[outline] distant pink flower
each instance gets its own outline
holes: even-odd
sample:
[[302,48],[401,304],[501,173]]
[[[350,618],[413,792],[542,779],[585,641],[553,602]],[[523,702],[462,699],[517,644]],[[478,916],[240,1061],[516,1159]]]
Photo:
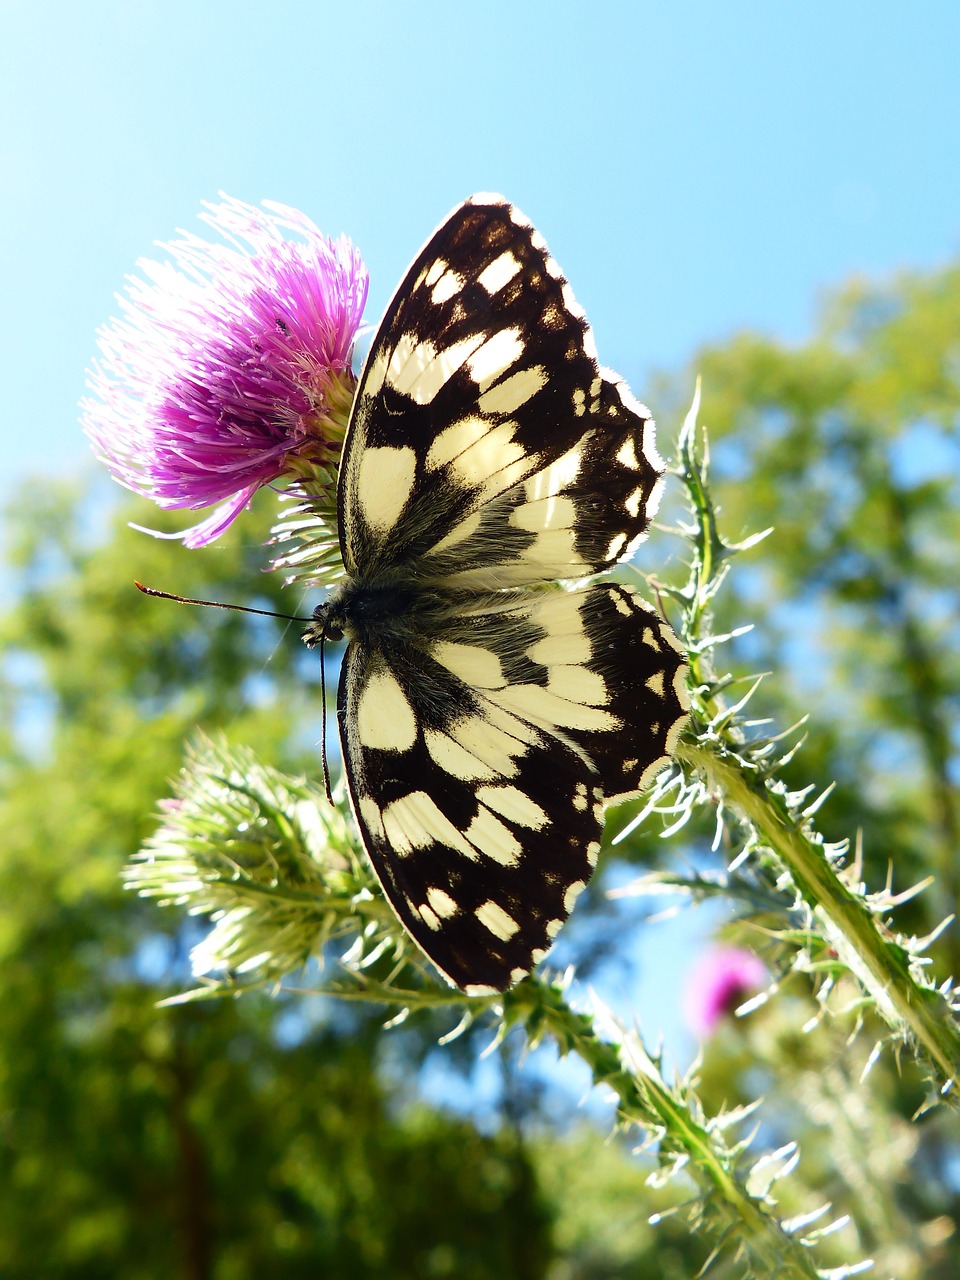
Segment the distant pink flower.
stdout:
[[330,240],[301,212],[267,201],[262,209],[225,197],[200,217],[224,239],[213,243],[188,233],[164,246],[173,261],[138,263],[144,277],[128,277],[126,296],[118,298],[122,315],[104,327],[97,338],[101,356],[88,377],[93,397],[83,402],[83,424],[96,452],[121,484],[167,508],[201,509],[220,502],[214,513],[181,536],[189,547],[211,542],[230,524],[258,488],[296,470],[299,460],[327,461],[338,456],[353,387],[351,355],[367,296],[368,276],[360,256],[346,237]]
[[705,1039],[712,1035],[725,1017],[731,1014],[766,982],[768,975],[765,965],[755,954],[745,949],[730,947],[714,947],[703,953],[690,971],[686,983],[684,1005],[687,1024],[698,1037]]

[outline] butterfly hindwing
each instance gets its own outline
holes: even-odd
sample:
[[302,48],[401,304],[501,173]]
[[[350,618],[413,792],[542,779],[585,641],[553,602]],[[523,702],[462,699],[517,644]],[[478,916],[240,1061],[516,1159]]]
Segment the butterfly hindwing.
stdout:
[[[428,655],[399,652],[372,655],[353,649],[342,673],[340,699],[345,721],[344,746],[352,800],[367,851],[387,895],[408,931],[451,981],[468,990],[502,990],[525,975],[546,954],[592,872],[600,849],[602,795],[595,767],[573,745],[514,714]],[[364,701],[369,696],[376,726],[367,723]],[[410,676],[410,661],[416,661],[417,677]]]

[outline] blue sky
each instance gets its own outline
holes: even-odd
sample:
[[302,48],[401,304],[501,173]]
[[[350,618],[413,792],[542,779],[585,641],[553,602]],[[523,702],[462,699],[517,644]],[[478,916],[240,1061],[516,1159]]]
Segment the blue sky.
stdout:
[[[642,400],[652,370],[680,366],[699,344],[750,326],[794,341],[807,334],[822,292],[855,273],[875,276],[941,264],[960,251],[959,77],[960,6],[953,0],[923,3],[717,3],[543,0],[478,3],[355,0],[343,5],[292,0],[271,7],[242,0],[35,0],[29,5],[0,0],[1,308],[0,499],[31,475],[72,475],[93,463],[77,424],[77,406],[98,328],[112,313],[125,273],[179,227],[196,230],[200,202],[223,190],[252,203],[267,197],[300,207],[328,232],[352,235],[373,275],[368,319],[374,322],[409,260],[450,207],[474,190],[502,190],[540,227],[594,324],[602,360],[627,376]],[[650,961],[672,944],[651,931]]]
[[0,4],[0,153],[4,178],[0,239],[3,478],[7,487],[32,473],[71,472],[89,459],[75,413],[98,328],[114,310],[113,296],[136,261],[179,227],[194,228],[200,200],[222,190],[255,203],[266,196],[301,207],[328,233],[349,232],[366,256],[373,277],[368,319],[374,321],[415,250],[453,204],[475,189],[502,190],[542,229],[595,326],[602,360],[626,374],[642,399],[651,369],[680,365],[698,344],[748,325],[792,339],[804,336],[822,291],[854,272],[878,274],[941,263],[960,249],[959,81],[960,7],[955,3],[723,4],[495,0],[487,4],[287,1],[277,7],[227,0],[35,0],[31,5]]

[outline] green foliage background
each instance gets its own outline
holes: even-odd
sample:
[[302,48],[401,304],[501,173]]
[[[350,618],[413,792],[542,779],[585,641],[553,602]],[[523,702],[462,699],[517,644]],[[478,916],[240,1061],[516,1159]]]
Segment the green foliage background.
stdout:
[[[383,1011],[307,1000],[293,992],[158,1009],[155,1001],[191,985],[187,953],[205,926],[121,891],[119,870],[150,832],[194,726],[221,730],[278,767],[318,775],[319,697],[317,665],[282,623],[144,600],[131,589],[134,577],[184,593],[291,610],[276,578],[262,572],[270,501],[212,548],[192,553],[128,530],[126,509],[100,531],[105,492],[44,483],[26,490],[5,524],[18,597],[3,619],[0,857],[0,1277],[216,1280],[320,1276],[680,1280],[697,1274],[710,1249],[678,1216],[648,1223],[688,1194],[681,1182],[648,1186],[653,1163],[570,1114],[565,1093],[531,1082],[509,1039],[497,1054],[498,1102],[468,1118],[428,1105],[418,1093],[419,1071],[439,1060],[466,1082],[489,1037],[476,1028],[442,1051],[435,1044],[450,1022],[422,1013],[385,1035]],[[748,334],[697,355],[724,531],[733,539],[772,525],[775,534],[737,562],[718,606],[717,631],[756,624],[723,654],[734,671],[771,671],[757,698],[781,728],[810,713],[808,741],[791,766],[797,783],[839,784],[817,819],[829,838],[862,835],[862,879],[902,890],[929,876],[931,885],[897,911],[897,926],[924,936],[957,908],[960,641],[960,267],[878,288],[852,284],[830,303],[816,337],[798,349]],[[822,1250],[835,1267],[873,1256],[878,1277],[948,1280],[960,1265],[960,1136],[955,1113],[942,1107],[912,1118],[928,1099],[921,1075],[887,1051],[862,1080],[877,1029],[859,1024],[852,992],[817,1020],[816,975],[792,974],[762,1009],[727,1027],[707,1045],[697,1090],[707,1112],[763,1095],[761,1144],[800,1143],[800,1163],[778,1194],[798,1214],[827,1199],[851,1220]],[[668,843],[637,836],[618,850],[640,868],[724,863],[708,832],[688,829]],[[785,941],[765,933],[763,911],[741,902],[726,930],[779,967]],[[659,412],[664,452],[693,385],[689,372],[645,394]],[[931,948],[940,975],[960,974],[960,931],[950,927]],[[651,564],[682,557],[684,545],[659,532],[647,552]],[[586,970],[605,928],[579,932]],[[602,875],[578,915],[605,912]],[[743,1274],[719,1259],[710,1274]]]

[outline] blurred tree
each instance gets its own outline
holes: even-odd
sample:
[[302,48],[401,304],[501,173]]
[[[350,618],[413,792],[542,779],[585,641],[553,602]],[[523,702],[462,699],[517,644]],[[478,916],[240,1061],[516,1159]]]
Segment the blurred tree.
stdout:
[[22,579],[17,604],[4,620],[4,697],[11,713],[3,743],[0,869],[0,961],[5,982],[0,1017],[0,1274],[6,1277],[181,1277],[185,1280],[242,1280],[253,1276],[462,1277],[542,1277],[550,1254],[549,1218],[521,1141],[511,1127],[481,1134],[471,1122],[403,1105],[405,1093],[378,1073],[379,1018],[353,1011],[332,1021],[282,997],[157,1009],[154,1002],[189,983],[187,953],[197,926],[120,891],[119,870],[152,826],[156,803],[181,763],[183,740],[197,722],[220,727],[289,767],[316,762],[319,696],[304,715],[303,682],[318,683],[314,662],[271,621],[145,599],[131,585],[134,575],[190,593],[289,610],[276,581],[260,573],[264,520],[253,521],[254,541],[242,545],[236,530],[208,551],[188,555],[116,525],[106,539],[90,538],[91,509],[64,487],[23,504],[10,518],[11,561]]
[[[758,621],[758,631],[740,647],[745,658],[777,672],[763,692],[779,718],[812,711],[817,776],[837,778],[841,795],[826,811],[842,835],[863,828],[868,865],[880,876],[891,861],[900,888],[933,871],[937,885],[920,906],[941,917],[956,908],[960,888],[957,714],[960,682],[960,267],[927,276],[906,276],[886,287],[851,284],[828,304],[819,333],[805,345],[789,346],[747,334],[703,351],[695,364],[705,383],[702,419],[710,432],[715,474],[729,536],[773,526],[774,533],[751,558],[749,571],[735,573],[723,607],[729,618]],[[956,972],[960,953],[955,935],[945,972]],[[687,394],[689,378],[668,397],[676,405]]]
[[[768,713],[781,729],[809,713],[808,739],[787,773],[797,787],[837,780],[837,788],[816,817],[827,838],[862,837],[862,873],[867,884],[879,889],[889,875],[900,892],[931,876],[927,890],[896,911],[896,926],[924,938],[957,911],[960,888],[960,732],[960,267],[925,275],[906,275],[886,286],[849,285],[827,304],[819,330],[807,343],[792,346],[747,333],[701,352],[691,367],[703,377],[702,421],[709,433],[713,477],[726,535],[732,539],[772,526],[772,535],[735,567],[718,605],[718,632],[753,621],[756,629],[720,655],[724,670],[771,672],[751,708]],[[859,1254],[873,1253],[879,1275],[953,1277],[958,1267],[958,1136],[953,1116],[941,1111],[914,1121],[925,1095],[911,1066],[886,1061],[860,1088],[843,1026],[809,1025],[816,1008],[794,978],[774,1004],[754,1016],[746,1042],[730,1028],[707,1052],[701,1091],[706,1106],[767,1094],[773,1142],[799,1138],[804,1157],[798,1175],[850,1212],[859,1229]],[[960,932],[952,926],[931,950],[941,976],[960,973]],[[664,401],[680,412],[693,380],[693,373],[662,386]],[[758,914],[742,937],[760,945],[763,917]]]
[[[281,767],[317,773],[320,726],[316,665],[274,621],[147,600],[133,593],[132,577],[188,594],[297,611],[262,567],[266,514],[238,524],[216,546],[190,554],[117,526],[99,534],[90,500],[36,485],[8,520],[18,599],[3,621],[0,758],[0,956],[6,992],[0,1014],[0,1276],[234,1279],[348,1274],[363,1277],[545,1277],[551,1280],[676,1280],[696,1274],[707,1252],[680,1214],[649,1227],[650,1213],[670,1213],[684,1188],[644,1187],[645,1166],[588,1129],[548,1131],[558,1108],[507,1084],[501,1109],[480,1123],[416,1103],[416,1069],[433,1055],[439,1023],[418,1015],[384,1041],[380,1014],[281,995],[156,1010],[155,1000],[191,984],[186,956],[199,926],[119,891],[118,870],[149,831],[193,725],[223,729]],[[933,874],[934,887],[901,908],[902,925],[924,935],[956,908],[958,812],[960,365],[960,267],[878,288],[850,287],[830,306],[819,334],[799,347],[746,335],[700,354],[716,481],[728,537],[774,525],[775,535],[737,564],[718,606],[717,629],[757,624],[718,659],[726,668],[775,671],[758,695],[781,728],[810,710],[810,739],[790,768],[796,784],[839,782],[818,820],[831,839],[863,832],[865,878],[878,887],[891,867],[898,889]],[[951,1112],[912,1119],[925,1100],[920,1075],[885,1058],[860,1082],[872,1041],[847,1042],[856,1017],[817,1020],[812,983],[795,973],[766,1008],[724,1028],[707,1044],[700,1091],[707,1113],[764,1095],[763,1144],[800,1142],[801,1164],[778,1190],[785,1213],[829,1199],[853,1221],[821,1255],[834,1265],[872,1253],[880,1274],[908,1280],[947,1280],[957,1274],[960,1144]],[[602,880],[562,941],[585,966],[622,963],[620,938],[637,918],[600,901]],[[685,850],[660,844],[657,856],[708,865],[710,834],[688,829]],[[764,914],[745,899],[738,938],[763,950]],[[469,1033],[445,1051],[445,1061],[468,1074],[482,1041]],[[960,945],[954,928],[934,951],[941,974],[960,973]],[[657,396],[662,420],[680,416],[690,377]],[[652,846],[631,837],[622,856],[649,860]],[[715,1277],[740,1274],[718,1262]]]

